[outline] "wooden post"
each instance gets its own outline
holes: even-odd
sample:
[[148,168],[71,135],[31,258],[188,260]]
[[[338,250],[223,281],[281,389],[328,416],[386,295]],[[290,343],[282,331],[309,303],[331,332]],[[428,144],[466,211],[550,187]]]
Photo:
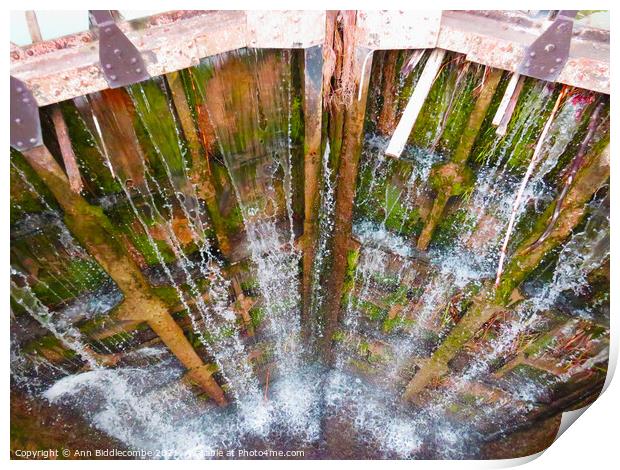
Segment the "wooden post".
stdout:
[[516,72],[512,74],[510,79],[504,92],[504,94],[497,109],[492,121],[492,125],[496,127],[499,126],[503,119],[509,105],[509,103],[514,93],[521,75]]
[[69,134],[68,129],[60,108],[58,104],[53,104],[51,110],[51,115],[66,172],[70,185],[72,191],[79,194],[83,188],[83,185],[75,153],[74,153]]
[[303,244],[303,296],[302,329],[305,335],[309,335],[311,319],[309,318],[313,277],[313,267],[315,254],[317,233],[318,202],[320,189],[322,126],[323,61],[321,46],[315,46],[304,50],[304,99],[303,103],[305,131],[304,142],[304,221]]
[[525,77],[515,72],[511,77],[499,106],[491,124],[497,127],[496,134],[500,136],[505,136],[506,132],[524,83]]
[[132,260],[118,240],[113,226],[101,208],[91,205],[82,197],[71,190],[66,175],[45,146],[40,146],[23,152],[24,157],[50,190],[64,211],[64,221],[71,232],[118,285],[125,298],[123,305],[126,311],[133,312],[132,320],[146,321],[163,342],[188,370],[198,370],[193,376],[207,393],[220,405],[225,405],[227,401],[222,389],[210,375],[200,372],[203,362],[185,336],[182,330],[169,313],[164,303],[152,293],[150,286],[138,267]]
[[333,245],[333,261],[331,271],[326,284],[328,293],[325,305],[326,319],[323,350],[325,359],[330,362],[331,354],[332,336],[338,324],[343,286],[347,263],[347,249],[351,235],[353,207],[360,156],[363,138],[364,121],[372,61],[372,51],[357,46],[354,64],[354,79],[360,93],[355,95],[352,103],[346,108],[345,113],[343,136],[335,199],[335,219]]
[[[57,137],[65,168],[70,184],[71,190],[79,194],[83,187],[78,165],[70,140],[68,130],[58,103],[51,106],[51,116]],[[43,40],[35,11],[29,9],[25,14],[30,36],[33,43],[41,42]]]
[[33,43],[42,41],[42,37],[36,14],[34,10],[27,10],[25,13],[26,21],[30,36]]
[[383,104],[378,118],[377,127],[378,131],[384,135],[389,135],[394,132],[396,121],[396,116],[398,109],[397,70],[396,66],[400,51],[396,50],[385,51],[383,66],[383,77],[382,92]]
[[401,118],[393,134],[389,144],[386,150],[386,154],[393,157],[398,158],[402,153],[426,98],[433,84],[442,63],[446,51],[442,49],[434,49],[425,65],[424,69],[416,86],[409,100]]

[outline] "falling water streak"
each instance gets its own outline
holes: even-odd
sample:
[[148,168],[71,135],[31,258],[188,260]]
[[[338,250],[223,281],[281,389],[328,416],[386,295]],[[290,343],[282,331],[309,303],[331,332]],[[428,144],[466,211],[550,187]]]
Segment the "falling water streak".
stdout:
[[[216,348],[205,339],[203,331],[188,302],[183,291],[178,284],[165,261],[161,252],[134,202],[126,185],[117,177],[117,181],[120,185],[133,212],[141,225],[149,243],[168,279],[175,290],[184,308],[188,313],[194,331],[201,342],[209,351],[213,352],[216,363],[225,380],[232,386],[230,391],[234,399],[240,403],[247,412],[249,409],[248,403],[256,400],[252,398],[259,395],[258,384],[249,365],[247,360],[239,360],[239,357],[244,357],[244,348],[239,339],[237,326],[234,327],[235,335],[227,337],[230,343],[228,347]],[[181,258],[180,264],[193,295],[194,303],[200,313],[203,323],[209,328],[210,332],[215,332],[218,337],[226,337],[222,334],[222,328],[215,324],[210,318],[207,307],[199,290],[187,268],[187,259]],[[229,322],[235,318],[234,314],[227,308],[220,291],[219,295],[213,295],[214,310]],[[109,156],[104,146],[103,154],[107,162],[112,165]],[[150,208],[164,220],[156,205]],[[169,240],[177,239],[173,234],[169,233]],[[182,249],[177,248],[177,253],[183,253]],[[169,224],[163,224],[170,229]],[[100,137],[103,142],[103,136]]]
[[[149,136],[150,140],[164,167],[169,182],[174,193],[175,197],[183,211],[185,217],[190,224],[192,236],[197,245],[200,246],[207,241],[201,219],[197,217],[200,234],[194,224],[194,219],[189,212],[187,208],[185,199],[182,200],[180,195],[183,194],[177,186],[168,162],[157,142],[157,139],[140,106],[137,105],[136,98],[131,90],[129,93],[134,103],[136,111]],[[174,128],[177,137],[176,142],[183,165],[184,180],[188,182],[187,170],[183,154],[185,153],[181,147],[178,125],[175,120]],[[149,112],[149,102],[143,87],[138,85],[140,94]],[[191,190],[197,208],[199,206],[197,196],[195,190],[195,185],[190,184]],[[171,109],[170,111],[172,116],[175,116]]]
[[296,251],[295,244],[295,236],[293,219],[292,198],[293,193],[292,180],[292,89],[291,64],[290,53],[285,53],[286,61],[286,75],[284,79],[287,84],[287,128],[286,163],[284,166],[285,201],[289,224],[289,233],[290,231],[289,242],[290,249],[293,253]]
[[[551,92],[545,84],[538,84],[530,93],[533,97],[531,104],[527,109],[516,117],[507,135],[495,139],[492,146],[483,157],[483,166],[477,178],[474,191],[468,205],[468,211],[474,214],[474,222],[469,229],[462,234],[461,238],[464,242],[471,237],[482,218],[490,206],[497,205],[499,216],[508,218],[506,212],[510,210],[512,197],[509,202],[506,196],[514,193],[514,184],[511,180],[508,165],[510,158],[508,152],[516,142],[529,132],[535,125],[538,116],[544,110]],[[489,160],[496,155],[495,161],[489,165]],[[530,96],[526,96],[522,99],[530,100]],[[507,223],[502,220],[501,224]]]
[[57,215],[57,211],[52,208],[48,203],[46,199],[39,193],[33,185],[28,179],[23,171],[14,163],[11,158],[11,166],[18,174],[23,183],[25,184],[30,194],[36,197],[41,203],[46,210]]
[[[171,449],[175,457],[205,457],[200,453],[209,448],[239,448],[239,438],[249,435],[247,424],[236,422],[238,413],[203,412],[202,406],[193,407],[193,399],[174,388],[167,388],[140,396],[140,387],[134,386],[135,377],[128,378],[128,372],[139,376],[141,372],[126,369],[122,371],[104,371],[100,374],[86,373],[60,382],[47,394],[50,399],[95,389],[104,395],[114,389],[113,397],[105,397],[103,410],[91,416],[91,422],[134,447]],[[414,417],[393,405],[392,396],[380,389],[361,385],[361,381],[338,370],[329,372],[325,391],[327,411],[351,422],[351,428],[374,447],[381,448],[382,455],[417,456],[432,442],[440,448],[436,455],[464,457],[467,448],[470,426],[478,424],[478,416],[461,429],[445,422],[445,397],[441,405],[422,409]],[[478,187],[472,196],[483,205],[477,206],[471,200],[465,201],[468,216],[476,215],[476,224],[461,231],[452,246],[439,250],[432,247],[428,254],[432,265],[428,283],[421,305],[433,313],[433,304],[443,304],[454,291],[488,275],[493,253],[492,248],[497,242],[496,237],[476,252],[466,245],[475,232],[482,215],[494,212],[496,223],[504,229],[510,208],[506,197],[516,185],[507,168],[506,149],[494,164],[484,166],[478,181],[488,186],[482,192]],[[354,234],[363,241],[358,265],[355,271],[355,291],[361,300],[372,300],[374,275],[393,275],[392,253],[408,257],[410,246],[386,230],[386,222],[399,203],[404,207],[406,215],[401,222],[399,234],[416,201],[411,197],[424,191],[424,184],[415,184],[417,180],[425,182],[429,176],[417,178],[418,166],[426,166],[435,156],[427,154],[414,168],[403,190],[399,192],[395,202],[391,205],[386,189],[384,205],[385,217],[379,227],[356,220]],[[256,243],[250,248],[259,272],[267,271],[275,265],[280,268],[277,274],[287,271],[289,275],[298,269],[294,262],[295,255],[291,197],[292,191],[291,167],[291,85],[289,76],[286,91],[288,98],[288,133],[286,143],[287,153],[280,157],[278,164],[284,171],[283,185],[289,225],[288,253],[283,246],[274,217],[261,221],[256,219],[254,209],[250,204],[246,215],[230,164],[226,161],[249,238]],[[155,203],[154,193],[158,193],[166,199],[177,198],[186,215],[192,215],[182,190],[166,198],[168,192],[146,168],[151,184],[147,182],[145,190],[138,189],[142,197],[150,200],[151,205],[166,232],[165,241],[170,247],[186,277],[194,276],[195,263],[187,256],[172,226],[173,206],[168,203],[169,215]],[[305,378],[298,382],[282,380],[270,384],[270,398],[274,403],[273,414],[281,413],[279,408],[304,401],[305,407],[316,392],[305,387],[312,382]],[[523,197],[544,201],[546,191],[550,191],[545,185],[544,176],[554,169],[568,142],[553,142],[547,157],[532,175]],[[362,311],[349,295],[347,308],[349,331],[360,332]],[[504,342],[515,336],[521,324],[527,329],[532,325],[534,317],[525,314],[502,333]],[[374,162],[373,176],[385,179],[391,168],[378,158]],[[272,289],[280,287],[282,278],[258,283],[271,291],[263,299],[269,303],[274,300]],[[406,259],[396,274],[399,283],[415,263]],[[481,416],[488,418],[493,412],[506,404],[503,399],[496,404],[487,406]],[[200,217],[191,228],[193,237],[205,234]],[[201,257],[219,265],[202,243],[199,248]],[[589,367],[604,359],[606,351],[582,364]],[[332,204],[325,212],[333,211],[333,195],[331,200],[321,191],[321,211],[326,200]],[[513,132],[516,140],[523,134],[522,130],[531,125],[530,120]],[[478,376],[486,369],[471,365],[471,377]],[[199,265],[201,275],[209,272],[209,267],[205,261]],[[319,240],[312,270],[314,276],[318,255],[321,244]],[[272,329],[272,336],[281,339],[287,336],[281,332]],[[127,416],[135,419],[131,428],[122,420]],[[138,218],[145,207],[131,207]],[[167,175],[173,190],[180,182]],[[157,243],[151,238],[148,243],[159,255]],[[313,430],[307,433],[307,442],[313,441],[315,435]],[[444,426],[434,427],[434,419],[444,421]],[[282,423],[277,422],[272,430],[279,432]],[[323,233],[323,220],[319,220],[320,238]],[[324,191],[331,189],[331,181],[326,181]],[[183,168],[187,179],[186,161],[183,157]],[[309,422],[296,421],[297,428]],[[314,380],[314,384],[325,384],[324,380]],[[329,166],[324,166],[323,173],[328,174]],[[370,185],[374,185],[378,179],[372,178]],[[576,124],[568,118],[568,125]],[[352,405],[348,409],[340,404]],[[291,372],[285,379],[294,377]],[[203,310],[199,304],[194,309]],[[178,421],[179,414],[185,418]],[[559,115],[553,127],[559,122]],[[179,129],[176,125],[177,140]],[[523,214],[521,207],[518,217]]]
[[323,288],[321,284],[321,275],[326,266],[326,262],[331,254],[328,243],[331,238],[334,225],[333,219],[335,204],[334,193],[335,195],[335,188],[332,179],[332,171],[329,165],[330,146],[328,139],[322,159],[322,173],[323,187],[320,193],[320,207],[318,216],[319,222],[318,226],[319,237],[312,267],[312,279],[310,315],[315,321],[313,322],[315,335],[319,338],[323,337],[322,321],[318,318],[322,307],[325,296],[323,292]]
[[[543,319],[539,316],[553,307],[564,292],[581,292],[588,284],[587,274],[601,266],[609,254],[608,232],[603,228],[609,221],[608,216],[601,221],[599,218],[590,219],[582,231],[574,234],[563,246],[558,258],[551,282],[544,284],[542,289],[534,296],[523,301],[517,308],[518,318],[515,322],[504,325],[496,339],[492,340],[488,348],[489,352],[483,356],[476,356],[463,372],[455,378],[450,388],[434,401],[434,405],[442,409],[454,401],[459,394],[467,390],[470,383],[481,379],[482,375],[488,373],[495,361],[510,353],[518,337]],[[581,370],[587,370],[587,366],[579,366],[575,371],[567,372],[554,380],[555,384],[565,381]],[[585,362],[592,365],[602,361],[598,356]],[[497,408],[504,411],[500,403]],[[525,410],[529,409],[527,404]]]
[[[265,118],[274,120],[281,126],[266,141],[265,149],[261,154],[275,157],[264,176],[268,179],[262,197],[268,199],[267,204],[274,212],[259,218],[255,201],[246,199],[236,169],[236,152],[226,150],[225,143],[230,142],[227,128],[223,129],[214,118],[212,109],[207,105],[207,114],[214,126],[216,137],[243,220],[251,259],[255,267],[262,307],[266,310],[265,321],[265,334],[273,343],[277,380],[270,385],[270,402],[274,407],[271,411],[273,417],[292,434],[311,441],[318,437],[319,429],[316,413],[316,386],[320,381],[307,375],[301,361],[300,324],[300,285],[297,273],[301,254],[294,244],[293,213],[292,209],[291,108],[290,83],[279,86],[275,100],[268,104],[278,115]],[[250,56],[255,64],[253,75],[258,85],[252,90],[256,99],[257,107],[250,117],[252,126],[260,125],[261,114],[258,108],[262,97],[270,97],[273,90],[265,87],[258,72],[258,51]],[[284,173],[283,187],[286,216],[288,220],[288,237],[278,229],[276,214],[280,213],[276,196],[276,170],[281,167]],[[290,80],[289,71],[278,80]],[[284,67],[290,68],[292,63],[288,59]]]
[[500,256],[495,283],[496,288],[499,286],[503,270],[503,266],[509,241],[521,202],[522,197],[531,175],[538,163],[543,144],[546,138],[553,120],[561,102],[569,88],[564,88],[557,98],[556,102],[540,135],[529,165],[523,178],[516,195],[503,244],[500,252]]
[[[292,228],[292,208],[290,204],[290,185],[285,184],[286,208],[290,231],[288,241],[290,253],[286,253],[281,245],[275,221],[270,217],[266,220],[260,220],[255,215],[255,211],[242,196],[232,163],[233,156],[225,150],[223,143],[227,137],[221,133],[219,126],[214,125],[217,139],[242,215],[253,262],[258,267],[256,271],[261,295],[268,313],[266,317],[272,339],[274,339],[279,372],[284,376],[293,373],[298,367],[300,356],[298,340],[301,328],[298,297],[299,283],[296,274],[300,254],[294,246],[294,232]],[[291,174],[290,162],[290,135],[287,130],[286,145],[287,158],[283,165],[281,159],[278,164],[289,168],[283,168],[285,176]],[[270,142],[273,147],[272,152],[279,155],[282,146],[280,141]],[[287,110],[287,128],[290,132],[290,110]],[[274,198],[274,214],[278,214],[277,203]],[[213,123],[210,109],[207,106],[207,113]],[[256,51],[253,59],[257,64],[258,58]]]
[[55,315],[43,304],[40,301],[30,287],[25,276],[15,269],[11,268],[11,275],[21,277],[25,283],[25,287],[20,287],[11,279],[11,296],[17,304],[21,306],[36,320],[45,328],[51,332],[61,343],[69,349],[76,352],[88,365],[92,369],[96,369],[100,367],[97,362],[84,343],[81,333],[76,328],[69,324],[64,324],[63,319],[57,319]]
[[[77,297],[81,289],[61,271],[56,262],[51,262],[48,258],[46,266],[48,274],[61,284],[62,284],[65,289],[75,297]],[[38,246],[35,250],[35,245],[29,244],[30,251],[34,255],[35,259],[45,259],[44,253],[48,253],[51,251],[60,262],[62,265],[63,258],[57,250],[56,246],[48,236],[46,231],[42,231],[41,233],[48,243],[52,250],[45,250],[49,247]],[[88,255],[84,252],[76,249],[74,253],[68,253],[69,256],[64,259],[80,258],[84,258]],[[55,225],[63,232],[67,230],[62,224],[58,223]]]
[[[478,182],[468,206],[468,213],[474,215],[475,223],[459,231],[459,237],[453,247],[446,250],[431,250],[430,257],[433,269],[430,274],[430,278],[419,301],[414,305],[408,306],[404,313],[416,317],[415,325],[410,331],[410,341],[399,344],[400,357],[410,357],[419,347],[414,339],[437,312],[439,306],[445,305],[453,294],[470,283],[486,278],[492,272],[494,254],[493,247],[498,237],[488,241],[483,248],[484,252],[471,257],[471,250],[465,245],[474,232],[482,216],[490,205],[497,205],[503,208],[502,213],[506,213],[512,193],[508,184],[497,184],[496,172],[501,168],[502,174],[507,171],[506,165],[505,150],[502,150],[501,157],[487,171],[484,166],[478,177]],[[520,118],[520,122],[515,125],[508,136],[500,142],[496,140],[490,154],[494,153],[501,142],[509,148],[510,139],[525,132],[532,124],[532,119]],[[565,133],[570,136],[563,140],[554,149],[552,158],[556,159],[572,137],[574,133]],[[546,93],[535,94],[535,109],[545,106]],[[551,168],[546,168],[535,174],[539,180]],[[396,370],[404,364],[397,360]],[[391,370],[391,375],[395,374],[395,370]],[[531,110],[528,116],[535,112]]]

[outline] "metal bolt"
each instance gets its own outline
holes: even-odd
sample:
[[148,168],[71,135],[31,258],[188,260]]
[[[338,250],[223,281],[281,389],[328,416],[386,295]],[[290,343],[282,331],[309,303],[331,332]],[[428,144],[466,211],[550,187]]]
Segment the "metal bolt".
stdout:
[[555,72],[555,68],[550,68],[549,73],[554,73]]
[[114,54],[118,54],[116,55],[120,54],[121,50],[120,52],[120,49],[114,49]]
[[29,139],[30,143],[34,143],[32,144],[36,143],[36,139],[35,138],[31,138]]
[[16,124],[20,124],[21,122],[21,118],[17,118],[14,120]]
[[550,52],[554,50],[555,49],[555,45],[550,43],[545,46],[545,51]]
[[107,33],[110,33],[111,32],[111,28],[109,27],[108,27],[103,30]]
[[115,75],[110,75],[110,79],[113,81],[115,81],[117,78],[117,76]]
[[111,69],[112,67],[112,65],[108,63],[109,64],[105,64],[106,69]]
[[142,72],[141,68],[137,68],[135,69],[136,73],[140,74]]
[[560,63],[564,60],[560,57],[559,57],[555,59],[556,64],[557,63]]
[[134,64],[138,61],[137,60],[135,57],[132,57],[130,60],[131,63]]
[[23,91],[22,87],[17,87],[16,90],[17,93],[21,93]]
[[536,55],[537,54],[533,51],[531,52],[530,53],[530,57],[535,57]]
[[29,103],[30,99],[29,101],[29,98],[26,97],[22,99],[22,102],[25,103]]
[[17,144],[18,147],[22,147],[23,146],[23,142],[22,141],[18,141]]

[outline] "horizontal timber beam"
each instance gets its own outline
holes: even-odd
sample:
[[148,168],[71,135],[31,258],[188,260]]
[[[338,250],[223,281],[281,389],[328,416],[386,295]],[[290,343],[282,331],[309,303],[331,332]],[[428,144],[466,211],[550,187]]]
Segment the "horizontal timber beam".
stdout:
[[[222,11],[178,10],[120,23],[120,27],[144,56],[149,75],[156,76],[196,65],[201,58],[245,47],[262,48],[306,48],[322,44],[325,36],[326,11]],[[357,11],[356,44],[372,50],[440,48],[465,54],[470,61],[514,72],[518,69],[527,48],[548,26],[543,20],[529,18],[525,13],[513,11],[467,11],[434,10],[430,11]],[[108,88],[99,64],[98,41],[94,32],[87,31],[23,47],[11,46],[11,75],[25,82],[32,91],[39,105],[43,106]],[[575,24],[569,59],[557,81],[561,83],[608,94],[610,89],[609,31],[593,29]]]
[[[260,48],[304,48],[322,44],[325,30],[325,11],[223,11],[179,10],[163,13],[145,18],[119,23],[120,28],[141,52],[150,76],[157,76],[197,65],[202,58],[245,47]],[[99,64],[98,39],[93,31],[86,31],[20,48],[11,46],[11,75],[25,82],[32,92],[39,106],[43,106],[109,88]]]
[[[502,11],[448,11],[443,12],[440,32],[436,46],[445,49],[465,54],[470,61],[516,73],[525,56],[526,49],[548,26],[546,22],[532,20],[520,12]],[[588,29],[575,24],[568,61],[556,82],[608,94],[610,90],[610,48],[608,31]]]

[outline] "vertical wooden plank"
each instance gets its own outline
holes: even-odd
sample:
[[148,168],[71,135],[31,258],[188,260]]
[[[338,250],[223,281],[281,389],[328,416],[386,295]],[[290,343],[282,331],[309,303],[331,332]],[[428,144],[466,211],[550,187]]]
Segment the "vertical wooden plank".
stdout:
[[30,36],[33,43],[43,41],[42,37],[36,14],[34,10],[27,10],[25,13],[26,21]]
[[74,193],[80,193],[83,188],[82,180],[74,151],[71,142],[67,126],[58,104],[52,105],[51,115],[57,138],[64,164],[66,173],[68,177],[71,189]]
[[331,271],[326,285],[328,293],[325,305],[326,319],[323,342],[323,353],[326,361],[331,361],[332,338],[339,322],[341,301],[347,262],[347,251],[352,230],[352,223],[353,207],[360,156],[362,145],[364,121],[372,63],[372,51],[356,46],[353,75],[358,90],[351,104],[346,108],[345,113],[343,137],[335,198],[335,217],[333,247],[333,259]]
[[390,135],[394,130],[396,123],[396,116],[398,108],[397,72],[397,62],[400,52],[397,50],[385,51],[383,70],[383,81],[382,92],[383,104],[378,119],[377,127],[379,132],[384,135]]
[[501,102],[491,124],[497,127],[496,134],[500,136],[504,136],[513,113],[526,77],[514,72],[508,84]]
[[[75,154],[72,147],[67,127],[58,104],[54,104],[51,108],[51,115],[52,121],[57,137],[65,168],[69,181],[71,190],[76,193],[81,193],[83,186]],[[33,43],[41,42],[43,40],[35,11],[29,10],[25,12],[26,20],[30,36]]]
[[446,51],[442,49],[434,49],[425,65],[424,69],[399,122],[393,134],[389,144],[386,150],[387,155],[398,158],[402,153],[426,98],[433,84],[442,63]]
[[322,129],[323,60],[323,47],[319,45],[304,49],[304,99],[303,104],[305,132],[304,137],[304,209],[303,256],[303,294],[302,331],[308,335],[310,322],[313,321],[309,317],[311,298],[311,288],[313,281],[313,268],[316,246],[318,207],[320,184]]

